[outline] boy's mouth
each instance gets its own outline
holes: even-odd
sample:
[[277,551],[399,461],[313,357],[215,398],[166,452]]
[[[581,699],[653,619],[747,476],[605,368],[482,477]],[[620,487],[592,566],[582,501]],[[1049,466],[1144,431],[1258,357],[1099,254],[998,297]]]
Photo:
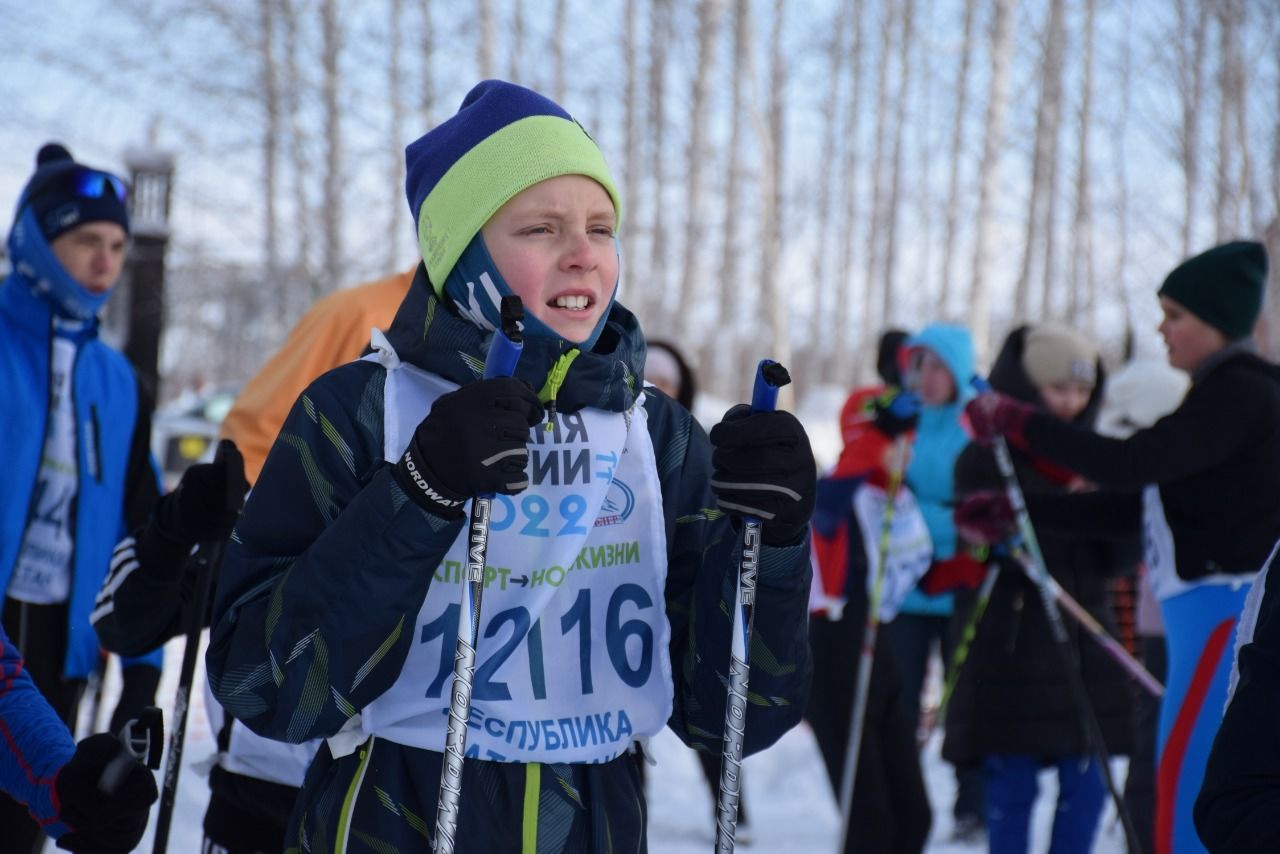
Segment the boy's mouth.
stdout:
[[564,295],[558,296],[548,302],[548,306],[573,311],[584,311],[590,308],[594,301],[591,297],[581,294],[575,295]]

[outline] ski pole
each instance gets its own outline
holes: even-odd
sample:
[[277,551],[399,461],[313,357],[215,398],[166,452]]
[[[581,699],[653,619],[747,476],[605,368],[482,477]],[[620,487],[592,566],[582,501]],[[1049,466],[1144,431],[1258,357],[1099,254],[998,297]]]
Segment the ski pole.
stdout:
[[[742,557],[736,584],[736,593],[731,634],[731,650],[722,753],[722,763],[717,813],[717,831],[716,850],[725,854],[734,850],[741,791],[741,765],[744,748],[749,666],[750,637],[753,623],[755,590],[760,548],[761,520],[745,515],[742,519]],[[765,358],[759,362],[754,383],[751,407],[754,412],[775,410],[778,390],[792,380],[782,364]]]
[[[1078,710],[1086,743],[1092,745],[1094,755],[1123,825],[1130,850],[1142,850],[1132,819],[1112,776],[1107,752],[1099,724],[1088,697],[1057,600],[1049,583],[1051,579],[1030,518],[1008,446],[1003,436],[995,435],[992,444],[997,464],[1005,483],[1007,497],[1014,512],[1023,548],[1027,554],[1026,571],[1037,588],[1050,630],[1063,662],[1069,687]],[[981,392],[990,391],[990,385],[976,376],[972,384]]]
[[[195,669],[213,579],[222,562],[225,546],[224,539],[202,544],[198,554],[198,568],[194,592],[195,598],[186,635],[186,641],[175,700],[168,752],[165,764],[152,854],[162,854],[166,851],[169,833],[174,811]],[[234,466],[226,465],[228,509],[238,509],[244,495],[236,495],[234,484],[239,484],[244,474],[234,471]],[[236,447],[231,440],[223,439],[219,443],[215,456],[215,463]]]
[[99,778],[98,790],[109,796],[117,791],[134,765],[141,765],[153,771],[160,769],[160,757],[163,747],[163,713],[158,707],[146,706],[137,719],[128,720],[118,734],[119,752],[105,767]]
[[[461,603],[448,722],[437,807],[435,849],[436,854],[451,854],[455,846],[455,836],[460,806],[460,796],[475,663],[475,646],[480,630],[479,621],[485,571],[493,493],[473,497],[469,523],[469,543],[465,577],[461,586]],[[487,354],[483,375],[485,379],[509,376],[513,374],[523,347],[522,334],[523,306],[519,296],[505,296],[501,303],[501,329],[495,331]]]
[[840,791],[841,831],[838,851],[844,851],[850,829],[852,801],[869,694],[870,680],[878,634],[879,615],[888,560],[890,539],[896,502],[900,489],[906,465],[907,441],[903,434],[895,438],[887,494],[887,501],[879,535],[877,565],[868,604],[851,713],[851,725],[843,764]]
[[964,625],[959,643],[953,652],[948,667],[944,688],[935,717],[935,722],[945,720],[945,713],[976,633],[977,627],[990,601],[992,592],[1000,574],[1000,565],[994,562],[988,569],[979,590],[975,603]]
[[[1095,641],[1144,689],[1154,697],[1161,698],[1164,694],[1164,686],[1135,658],[1073,597],[1051,576],[1046,580],[1050,590],[1062,608],[1075,619],[1091,638]],[[1020,565],[1027,574],[1034,579],[1030,555],[1020,550]]]

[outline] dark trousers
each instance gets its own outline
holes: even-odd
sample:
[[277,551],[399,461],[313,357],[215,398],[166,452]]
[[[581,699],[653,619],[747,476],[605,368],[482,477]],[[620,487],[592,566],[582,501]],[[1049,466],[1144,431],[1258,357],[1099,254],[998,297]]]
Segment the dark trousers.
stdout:
[[[1023,755],[990,755],[985,759],[986,789],[988,800],[987,830],[990,854],[1025,854],[1029,850],[1031,814],[1038,791],[1038,773],[1045,764],[1040,759]],[[1050,762],[1057,770],[1059,790],[1049,850],[1049,854],[1077,854],[1091,850],[1107,793],[1097,760],[1087,757],[1061,757]]]
[[[944,665],[950,661],[955,642],[950,616],[899,613],[894,620],[881,628],[880,643],[890,651],[902,682],[904,696],[914,699],[912,715],[913,733],[919,724],[920,700],[930,655],[936,647]],[[955,819],[971,818],[981,822],[985,814],[984,786],[982,768],[976,766],[956,766],[957,794],[953,809]]]
[[[852,798],[849,831],[843,851],[867,854],[920,854],[927,840],[932,818],[920,765],[915,733],[914,706],[883,646],[877,645],[868,693],[867,707]],[[838,801],[852,722],[852,707],[864,630],[862,620],[848,616],[834,623],[821,616],[810,620],[810,636],[814,665],[814,677],[805,715],[814,732],[833,790]]]
[[[1155,757],[1159,714],[1161,700],[1140,689],[1135,691],[1133,710],[1134,746],[1130,755],[1128,774],[1125,781],[1123,797],[1132,818],[1141,851],[1129,854],[1151,854],[1155,850],[1153,841],[1155,806]],[[1149,671],[1163,683],[1167,673],[1167,655],[1165,639],[1161,636],[1140,636],[1141,659]]]
[[[25,668],[42,694],[62,720],[73,728],[84,686],[84,680],[66,680],[62,675],[67,646],[67,621],[68,607],[65,603],[52,605],[33,605],[5,597],[3,609],[3,625],[9,637],[23,655]],[[0,793],[0,827],[3,831],[0,843],[0,850],[22,854],[32,851],[42,834],[38,825],[30,816],[24,805]]]

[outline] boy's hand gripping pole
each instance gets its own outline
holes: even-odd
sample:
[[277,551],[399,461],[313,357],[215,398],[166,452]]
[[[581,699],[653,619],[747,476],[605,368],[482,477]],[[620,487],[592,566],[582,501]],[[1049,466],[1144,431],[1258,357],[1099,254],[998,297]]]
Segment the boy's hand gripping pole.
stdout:
[[[448,723],[437,808],[435,854],[450,854],[454,852],[475,661],[475,646],[479,631],[480,609],[484,581],[493,494],[474,496],[469,521],[469,541],[465,577],[461,586],[461,602]],[[501,303],[501,329],[495,331],[486,359],[483,375],[485,379],[513,374],[523,347],[522,333],[523,307],[519,296],[506,296]]]
[[[733,852],[741,793],[741,765],[744,747],[749,669],[749,650],[760,548],[761,520],[745,515],[742,520],[742,557],[736,585],[736,606],[733,613],[728,691],[725,717],[721,776],[717,813],[716,852]],[[758,364],[751,405],[752,411],[773,411],[776,407],[778,389],[792,381],[786,369],[776,361],[765,359]]]

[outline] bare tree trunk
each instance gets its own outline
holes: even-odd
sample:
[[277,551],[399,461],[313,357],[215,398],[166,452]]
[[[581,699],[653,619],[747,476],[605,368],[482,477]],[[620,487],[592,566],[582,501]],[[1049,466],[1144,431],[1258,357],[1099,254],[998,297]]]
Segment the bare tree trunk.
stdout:
[[[404,127],[406,111],[403,94],[401,58],[404,17],[403,0],[389,0],[389,47],[388,81],[390,108],[390,118],[388,156],[388,175],[391,188],[400,188],[404,182],[404,163],[403,150],[406,143]],[[387,272],[395,269],[399,262],[397,248],[401,245],[401,238],[404,233],[404,204],[393,203],[390,208],[384,267]],[[395,193],[388,195],[395,202]]]
[[523,0],[512,0],[513,4],[511,29],[509,38],[510,44],[508,52],[508,81],[525,84],[521,74],[521,65],[523,58],[523,48],[525,37],[524,5]]
[[1096,338],[1097,324],[1097,312],[1093,258],[1090,185],[1090,130],[1092,122],[1093,46],[1096,0],[1085,0],[1085,8],[1082,39],[1083,49],[1082,91],[1079,113],[1078,144],[1078,162],[1076,186],[1076,200],[1072,231],[1071,279],[1067,317],[1073,319],[1079,317],[1082,302],[1087,313],[1086,328]]
[[[897,4],[892,4],[885,12],[885,17],[881,24],[880,52],[879,52],[874,150],[870,176],[872,182],[870,216],[866,245],[865,282],[860,341],[867,342],[874,340],[877,319],[875,313],[877,288],[888,287],[882,278],[881,251],[882,242],[881,223],[883,216],[883,195],[885,152],[890,110],[888,106],[891,53],[896,16]],[[867,357],[865,345],[855,359],[859,365],[864,364]]]
[[[553,18],[552,59],[552,97],[558,103],[563,103],[566,96],[565,65],[564,45],[566,38],[567,0],[556,0]],[[632,26],[628,17],[628,26]]]
[[650,308],[647,316],[652,324],[661,317],[664,321],[668,303],[666,290],[669,279],[666,268],[667,245],[666,222],[667,217],[663,200],[666,153],[664,149],[666,127],[664,102],[665,96],[667,53],[671,30],[671,0],[652,0],[650,23],[649,111],[650,167],[650,185],[652,193],[650,263],[647,278],[650,284],[646,292],[649,298]]
[[[303,84],[299,70],[299,57],[303,49],[298,30],[298,19],[293,0],[281,0],[280,12],[284,28],[285,87],[289,122],[289,156],[291,163],[294,215],[293,231],[297,238],[294,266],[299,279],[306,284],[308,302],[322,292],[313,271],[311,255],[312,251],[310,236],[314,221],[314,214],[308,193],[308,176],[314,173],[315,166],[307,155],[302,117]],[[286,315],[292,318],[295,314],[292,304]]]
[[494,58],[494,48],[496,25],[492,0],[477,0],[476,13],[477,17],[477,62],[479,74],[482,79],[488,79],[494,76],[495,63]]
[[[769,50],[769,82],[767,136],[761,140],[762,169],[761,195],[764,202],[762,220],[761,293],[768,316],[771,343],[768,355],[785,365],[791,364],[789,328],[790,306],[782,297],[784,290],[779,281],[783,217],[786,63],[782,48],[782,36],[785,18],[785,0],[774,0]],[[794,393],[794,387],[786,386],[780,395],[780,405],[784,408],[794,408],[787,403]]]
[[893,324],[896,292],[895,285],[897,269],[896,241],[899,218],[899,207],[906,109],[910,93],[909,87],[913,38],[914,0],[903,0],[900,33],[898,76],[895,99],[894,130],[894,140],[890,171],[890,184],[885,213],[887,224],[883,272],[883,288],[881,313],[882,325],[886,327]]
[[342,30],[338,19],[337,0],[322,0],[321,9],[322,33],[322,92],[324,123],[325,175],[321,213],[322,231],[324,238],[324,270],[321,276],[324,290],[331,291],[341,283],[345,274],[345,258],[342,223],[346,190],[342,178],[342,134],[340,104],[340,58],[342,50]]
[[1046,49],[1045,93],[1049,103],[1047,137],[1049,156],[1047,162],[1044,235],[1044,262],[1042,291],[1040,303],[1041,316],[1046,318],[1058,316],[1054,306],[1054,285],[1058,273],[1057,246],[1057,214],[1059,201],[1058,180],[1061,140],[1061,119],[1063,111],[1063,70],[1067,41],[1065,0],[1052,0]]
[[436,105],[436,91],[433,65],[435,38],[435,28],[432,16],[432,0],[421,0],[420,11],[422,22],[422,29],[418,40],[419,50],[422,60],[419,104],[425,131],[435,126],[434,116]]
[[960,204],[959,199],[960,174],[964,157],[964,133],[968,96],[968,80],[972,54],[972,34],[976,12],[977,0],[965,0],[962,30],[961,62],[956,81],[951,139],[948,186],[944,226],[943,255],[941,265],[941,288],[938,305],[944,315],[948,312],[955,289],[952,276],[952,266]]
[[820,367],[820,377],[828,382],[835,377],[836,361],[831,350],[837,340],[824,336],[824,328],[838,300],[839,283],[828,283],[828,249],[832,227],[830,164],[837,163],[836,131],[839,126],[845,50],[845,29],[849,5],[841,0],[833,14],[833,26],[828,47],[828,102],[822,112],[822,144],[815,184],[814,212],[818,236],[812,256],[811,279],[816,289],[811,341],[828,351]]
[[710,159],[706,157],[705,118],[709,112],[708,105],[720,24],[725,8],[724,0],[699,0],[697,8],[698,30],[697,65],[693,80],[692,100],[689,113],[690,134],[686,155],[686,184],[687,188],[685,234],[679,302],[684,308],[680,315],[682,340],[693,340],[702,319],[702,289],[698,267],[699,232],[702,225],[703,166]]
[[[835,379],[843,385],[852,384],[855,375],[854,364],[863,362],[863,357],[852,358],[850,350],[855,339],[852,333],[852,298],[854,286],[854,249],[858,219],[857,192],[860,163],[860,118],[864,37],[864,6],[861,0],[851,0],[849,20],[853,29],[848,71],[850,79],[847,89],[848,101],[844,111],[844,124],[841,135],[843,143],[839,180],[842,205],[840,224],[839,261],[834,279],[837,287],[837,303],[830,322],[829,336],[835,343]],[[861,345],[858,352],[865,351],[870,343],[865,339],[857,339]]]
[[737,364],[738,342],[734,334],[738,317],[737,307],[741,290],[737,227],[740,219],[742,127],[748,110],[747,97],[754,97],[754,66],[750,58],[754,50],[751,17],[750,0],[733,0],[733,22],[732,67],[729,75],[731,98],[731,115],[740,118],[730,123],[730,135],[727,146],[723,199],[723,237],[719,275],[719,307],[729,328],[728,333],[717,336],[702,336],[703,343],[700,363],[711,371],[717,388],[728,388],[733,380],[731,374]]
[[1132,0],[1126,0],[1124,37],[1117,77],[1121,88],[1121,101],[1113,129],[1112,148],[1116,173],[1114,182],[1117,188],[1116,205],[1116,231],[1118,248],[1116,268],[1111,280],[1118,283],[1125,317],[1126,338],[1131,340],[1134,327],[1133,307],[1128,282],[1130,232],[1129,225],[1130,190],[1127,169],[1127,159],[1124,153],[1127,136],[1127,120],[1130,113],[1132,100]]
[[1178,71],[1182,102],[1182,119],[1179,143],[1179,152],[1184,175],[1184,211],[1182,233],[1182,257],[1191,255],[1200,175],[1199,122],[1202,106],[1207,23],[1199,13],[1197,0],[1178,0],[1178,52],[1180,59]]
[[278,159],[278,140],[282,137],[281,104],[275,46],[275,0],[259,0],[260,41],[259,46],[261,61],[260,81],[264,114],[264,125],[262,143],[264,214],[264,253],[268,288],[276,289],[276,296],[281,300],[277,307],[282,316],[288,314],[284,284],[280,278],[280,251],[276,203],[279,192]]
[[1034,277],[1034,267],[1040,242],[1043,237],[1044,208],[1053,188],[1046,186],[1055,149],[1053,112],[1054,108],[1054,71],[1061,71],[1054,40],[1055,24],[1063,16],[1063,0],[1050,0],[1049,17],[1046,27],[1044,52],[1041,67],[1041,84],[1036,119],[1030,193],[1028,205],[1022,263],[1015,290],[1014,321],[1030,318],[1031,283]]
[[[640,198],[639,107],[639,49],[635,24],[636,0],[626,0],[624,9],[623,46],[625,71],[624,110],[624,195],[633,200]],[[643,306],[638,295],[632,300],[631,289],[636,280],[636,242],[639,205],[631,201],[620,234],[622,265],[620,290],[638,310]]]
[[1222,243],[1233,235],[1238,216],[1232,173],[1233,169],[1232,144],[1233,125],[1231,116],[1234,99],[1231,89],[1233,83],[1230,72],[1230,57],[1234,47],[1234,22],[1226,0],[1218,0],[1216,9],[1220,32],[1219,68],[1218,72],[1219,94],[1218,150],[1215,215],[1215,242]]
[[990,348],[991,305],[988,279],[994,223],[994,207],[998,189],[999,167],[1004,141],[1004,125],[1008,94],[1008,68],[1012,50],[1013,14],[1016,0],[994,0],[991,30],[991,71],[988,87],[982,158],[979,170],[979,189],[970,311],[975,348],[980,362]]

